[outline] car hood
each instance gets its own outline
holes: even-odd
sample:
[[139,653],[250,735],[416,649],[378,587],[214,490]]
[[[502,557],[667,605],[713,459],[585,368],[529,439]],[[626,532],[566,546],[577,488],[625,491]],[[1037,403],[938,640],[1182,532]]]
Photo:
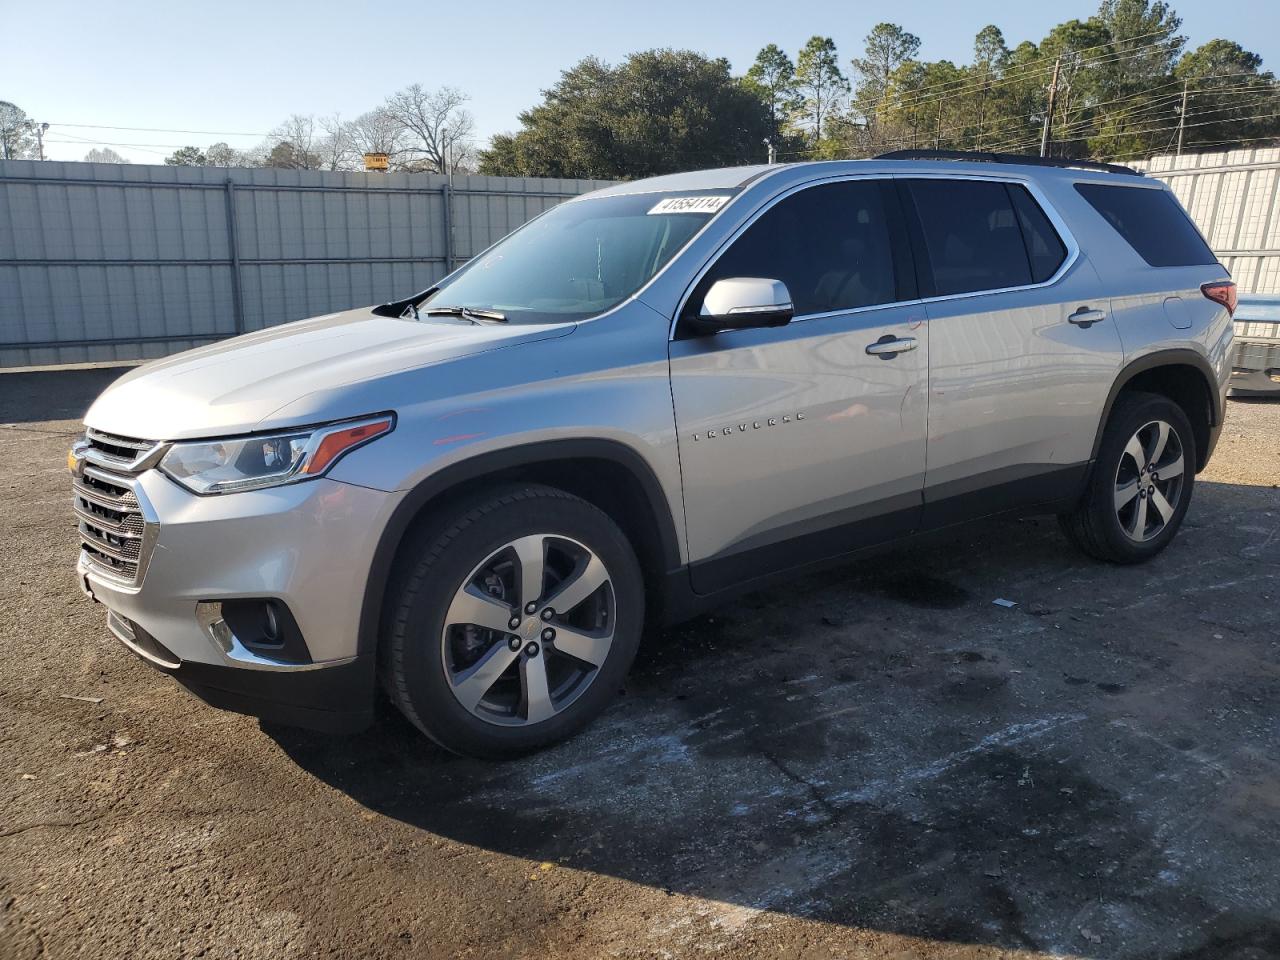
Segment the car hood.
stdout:
[[288,406],[296,410],[300,399],[323,392],[334,418],[379,412],[372,410],[333,411],[332,398],[343,388],[407,370],[529,342],[567,335],[575,325],[474,324],[454,318],[432,317],[417,321],[378,316],[368,307],[278,326],[165,358],[135,369],[112,384],[89,409],[84,423],[101,431],[139,438],[166,440],[222,435],[295,424],[273,422],[272,414]]

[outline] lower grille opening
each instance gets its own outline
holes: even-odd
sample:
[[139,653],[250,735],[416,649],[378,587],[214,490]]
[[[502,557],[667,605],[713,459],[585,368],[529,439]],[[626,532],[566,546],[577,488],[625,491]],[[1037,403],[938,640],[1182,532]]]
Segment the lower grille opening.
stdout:
[[137,653],[157,665],[171,669],[176,669],[181,666],[182,661],[155,638],[137,624],[113,611],[108,612],[108,626],[114,635]]

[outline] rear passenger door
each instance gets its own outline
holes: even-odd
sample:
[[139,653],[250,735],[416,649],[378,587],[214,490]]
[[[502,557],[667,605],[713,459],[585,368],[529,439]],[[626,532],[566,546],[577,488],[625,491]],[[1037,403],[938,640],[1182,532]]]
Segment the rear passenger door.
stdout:
[[1123,361],[1121,342],[1096,272],[1081,254],[1062,221],[1033,186],[1015,179],[934,177],[899,180],[911,225],[928,319],[930,344],[928,432],[924,519],[928,526],[1075,495],[1085,475],[1108,391]]
[[[693,586],[703,593],[909,532],[919,521],[925,459],[925,385],[928,345],[922,307],[916,301],[909,247],[892,180],[847,179],[804,187],[772,202],[732,240],[698,279],[677,321],[670,362]],[[698,337],[687,325],[713,281],[734,277],[762,277],[785,282],[794,302],[795,317],[784,327],[736,330]]]

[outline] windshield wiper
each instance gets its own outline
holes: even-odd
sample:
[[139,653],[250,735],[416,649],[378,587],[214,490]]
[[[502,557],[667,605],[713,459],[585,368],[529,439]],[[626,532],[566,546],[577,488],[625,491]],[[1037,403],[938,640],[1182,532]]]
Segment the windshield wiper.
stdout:
[[493,322],[508,322],[505,314],[499,311],[461,306],[442,306],[433,308],[426,308],[420,312],[425,315],[446,315],[462,317],[474,321],[481,320]]
[[507,318],[505,314],[497,310],[462,307],[461,310],[463,316],[473,319],[477,318],[495,322],[507,322]]

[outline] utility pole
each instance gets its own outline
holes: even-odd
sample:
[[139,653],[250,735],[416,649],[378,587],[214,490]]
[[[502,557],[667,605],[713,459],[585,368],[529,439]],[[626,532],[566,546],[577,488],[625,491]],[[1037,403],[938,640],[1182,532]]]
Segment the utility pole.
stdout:
[[942,98],[940,97],[938,101],[937,108],[935,130],[935,150],[941,150],[941,137],[942,105]]
[[1184,81],[1184,88],[1182,94],[1178,127],[1176,155],[1180,156],[1182,152],[1186,117],[1187,112],[1189,88],[1189,78]]
[[1044,157],[1048,156],[1051,133],[1052,121],[1055,105],[1061,61],[1061,54],[1055,61],[1051,83],[1048,94],[1048,102],[1041,139],[1040,156]]
[[441,147],[441,155],[446,181],[443,191],[444,196],[446,245],[446,273],[452,273],[456,262],[456,238],[454,228],[453,178],[452,145],[448,138],[449,132],[447,126],[440,129]]
[[980,95],[978,127],[976,150],[982,151],[983,143],[983,131],[985,116],[985,101],[988,89],[989,70],[988,66],[984,64],[983,86]]
[[44,161],[43,140],[43,135],[49,128],[51,124],[47,123],[38,123],[34,125],[38,143],[38,156],[40,161]]

